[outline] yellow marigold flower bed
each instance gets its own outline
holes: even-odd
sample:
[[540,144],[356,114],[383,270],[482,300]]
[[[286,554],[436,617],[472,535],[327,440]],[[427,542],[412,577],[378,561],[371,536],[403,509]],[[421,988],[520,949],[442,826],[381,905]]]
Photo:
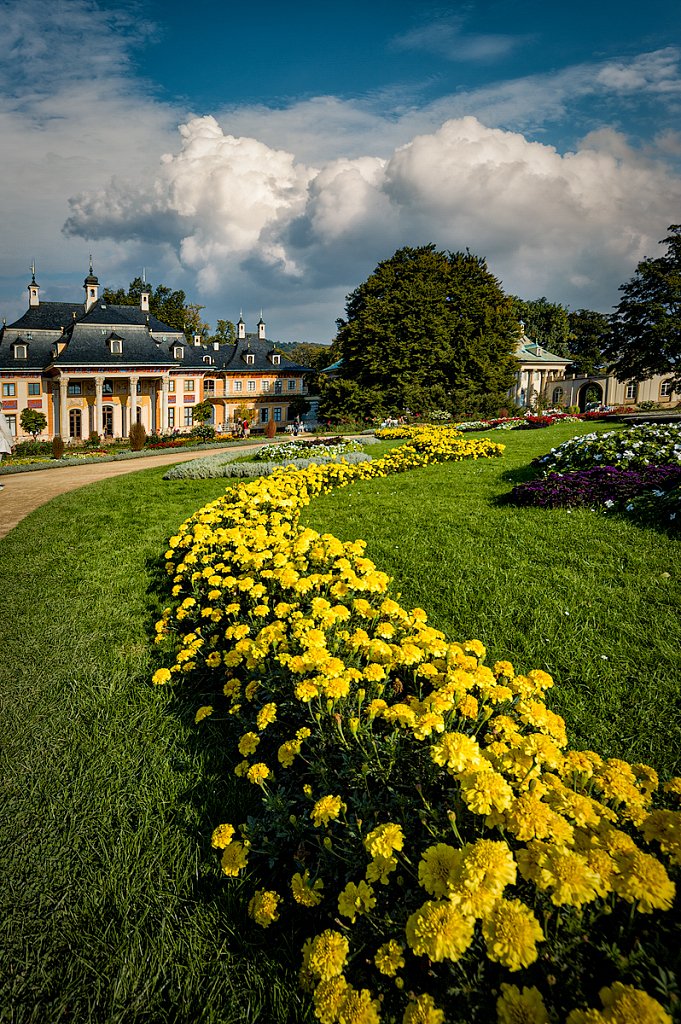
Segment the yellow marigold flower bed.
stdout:
[[[391,593],[389,578],[366,556],[364,541],[348,542],[299,526],[303,506],[332,488],[446,461],[499,456],[503,446],[441,428],[408,429],[406,443],[371,463],[317,465],[239,484],[186,521],[171,540],[165,561],[175,603],[157,623],[157,644],[168,653],[168,667],[156,671],[152,682],[180,685],[195,678],[212,697],[211,731],[223,729],[229,770],[262,807],[242,825],[219,824],[211,836],[225,876],[241,878],[253,923],[276,933],[280,919],[301,928],[301,983],[310,992],[316,1017],[323,1023],[390,1021],[435,1024],[476,1018],[512,1024],[597,1020],[625,1021],[619,1007],[636,1007],[642,1021],[667,1021],[666,1010],[649,994],[623,984],[600,950],[615,940],[633,950],[637,928],[651,920],[659,928],[675,902],[680,847],[679,780],[660,786],[654,769],[569,748],[564,721],[545,704],[553,679],[541,669],[519,674],[508,660],[485,665],[486,650],[480,640],[452,641],[429,625],[425,610],[403,608]],[[589,1009],[587,994],[605,963],[609,987],[602,1010]]]

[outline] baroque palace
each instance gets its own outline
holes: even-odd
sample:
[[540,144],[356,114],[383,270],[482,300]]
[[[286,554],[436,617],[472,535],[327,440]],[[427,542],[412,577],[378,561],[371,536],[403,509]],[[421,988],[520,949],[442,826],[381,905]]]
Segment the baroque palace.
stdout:
[[198,335],[188,344],[184,333],[159,321],[149,309],[151,289],[142,289],[139,306],[107,304],[99,295],[99,281],[91,269],[85,280],[83,303],[42,302],[34,271],[28,290],[28,309],[17,321],[0,329],[0,376],[2,408],[14,437],[21,440],[26,437],[19,420],[23,408],[40,410],[48,420],[42,438],[59,435],[66,441],[86,440],[94,432],[101,436],[126,437],[132,423],[142,422],[148,433],[190,429],[193,422],[193,406],[208,399],[213,407],[212,426],[228,432],[235,421],[247,416],[256,425],[272,421],[283,424],[296,418],[302,396],[307,395],[306,376],[313,371],[279,354],[265,335],[265,324],[261,315],[255,334],[247,333],[243,317],[239,317],[235,344],[205,344]]

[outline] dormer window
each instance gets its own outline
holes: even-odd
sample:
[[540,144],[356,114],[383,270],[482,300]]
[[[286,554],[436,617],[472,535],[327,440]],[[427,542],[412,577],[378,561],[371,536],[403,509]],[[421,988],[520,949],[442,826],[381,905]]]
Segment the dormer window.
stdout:
[[184,350],[182,346],[175,346],[173,350],[173,355],[175,359],[182,359],[184,355]]
[[253,353],[247,353],[245,357],[246,364],[249,365],[253,365],[255,360],[255,357]]
[[203,362],[207,364],[212,364],[212,359],[209,355],[205,355],[203,358]]
[[110,344],[110,350],[112,355],[122,355],[122,340],[111,339]]
[[24,344],[14,344],[14,359],[27,359],[27,346]]
[[281,361],[281,357],[279,353],[276,353],[272,354],[271,359],[273,365],[280,365]]

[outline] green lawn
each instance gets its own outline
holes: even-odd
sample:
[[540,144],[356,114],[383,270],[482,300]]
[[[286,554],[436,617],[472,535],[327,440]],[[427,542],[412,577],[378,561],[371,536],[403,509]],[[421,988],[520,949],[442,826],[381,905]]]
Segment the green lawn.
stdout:
[[[281,964],[288,951],[267,951],[267,935],[245,927],[234,906],[235,891],[219,878],[208,842],[213,825],[229,816],[230,787],[193,727],[194,696],[183,701],[147,685],[156,662],[149,638],[160,606],[159,571],[166,539],[186,516],[224,491],[225,481],[163,481],[161,468],[98,484],[59,498],[35,512],[0,543],[2,661],[0,665],[1,759],[0,863],[4,882],[0,950],[0,1020],[20,1024],[31,1022],[266,1022],[304,1020],[305,1005]],[[552,704],[566,716],[572,741],[606,754],[648,760],[668,773],[679,770],[678,657],[681,641],[678,614],[681,564],[677,544],[665,535],[587,511],[522,510],[497,504],[497,496],[525,473],[530,458],[583,428],[567,425],[546,430],[493,435],[508,445],[504,459],[434,467],[333,492],[306,509],[305,522],[345,538],[365,537],[369,555],[394,577],[404,603],[425,606],[433,622],[454,638],[478,637],[488,646],[490,659],[509,657],[519,669],[546,668],[558,681]]]

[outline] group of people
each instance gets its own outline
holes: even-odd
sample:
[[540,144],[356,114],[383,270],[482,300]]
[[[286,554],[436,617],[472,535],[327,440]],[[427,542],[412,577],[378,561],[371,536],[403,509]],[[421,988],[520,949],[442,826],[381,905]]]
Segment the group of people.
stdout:
[[250,423],[248,419],[244,418],[243,421],[237,421],[234,432],[238,438],[250,438]]
[[299,419],[296,419],[293,423],[289,424],[285,427],[285,431],[290,434],[294,436],[298,436],[302,428],[301,424]]

